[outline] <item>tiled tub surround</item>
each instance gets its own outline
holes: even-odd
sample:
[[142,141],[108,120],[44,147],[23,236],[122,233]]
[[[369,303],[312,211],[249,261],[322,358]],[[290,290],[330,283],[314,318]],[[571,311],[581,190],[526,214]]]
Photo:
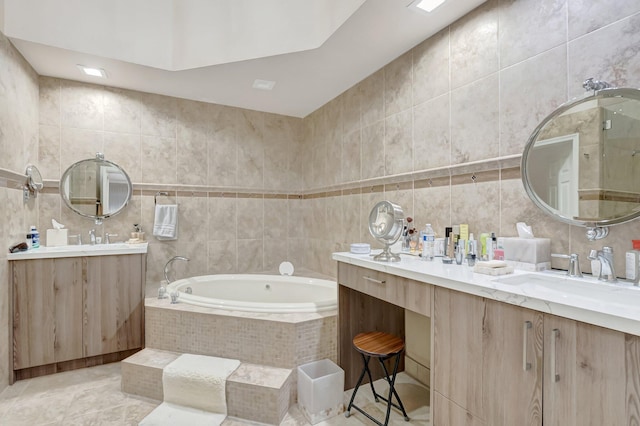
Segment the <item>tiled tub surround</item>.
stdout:
[[337,354],[336,329],[336,310],[320,313],[284,314],[239,312],[199,307],[182,303],[172,304],[168,299],[146,298],[145,303],[145,343],[147,347],[176,352],[198,354],[237,359],[243,362],[286,368],[293,368],[311,361],[327,358],[336,361]]
[[[291,383],[297,383],[297,366],[325,358],[337,363],[337,310],[315,313],[291,313],[285,314],[240,312],[201,307],[184,303],[172,304],[168,299],[146,298],[145,303],[145,346],[149,348],[180,353],[207,355],[225,358],[237,359],[244,363],[253,364],[258,371],[261,366],[277,367],[291,370]],[[294,404],[297,399],[297,390],[295,386],[290,386],[290,404]],[[248,386],[244,391],[250,396],[253,391]]]

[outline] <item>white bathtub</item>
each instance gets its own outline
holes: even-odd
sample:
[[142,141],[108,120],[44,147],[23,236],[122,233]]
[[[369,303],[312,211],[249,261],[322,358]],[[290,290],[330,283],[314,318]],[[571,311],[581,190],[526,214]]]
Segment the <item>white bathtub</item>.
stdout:
[[[218,275],[198,276],[178,280],[168,285],[168,292],[179,291],[179,302],[201,306],[228,310],[252,312],[285,313],[319,312],[337,309],[337,282],[326,280],[293,276],[238,274],[220,274]],[[187,292],[191,288],[191,295]]]

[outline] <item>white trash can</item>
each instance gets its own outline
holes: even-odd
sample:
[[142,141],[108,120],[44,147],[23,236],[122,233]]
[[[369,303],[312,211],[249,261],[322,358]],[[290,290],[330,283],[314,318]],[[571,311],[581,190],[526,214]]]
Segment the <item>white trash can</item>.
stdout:
[[297,368],[298,378],[298,404],[300,409],[307,420],[312,424],[328,419],[339,414],[343,413],[345,408],[343,399],[344,387],[344,371],[337,365],[327,358],[302,365]]

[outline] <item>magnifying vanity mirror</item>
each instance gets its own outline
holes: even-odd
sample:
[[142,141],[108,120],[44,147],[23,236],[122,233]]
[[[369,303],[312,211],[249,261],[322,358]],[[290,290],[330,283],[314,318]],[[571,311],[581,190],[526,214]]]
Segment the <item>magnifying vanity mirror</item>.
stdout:
[[129,177],[125,171],[115,163],[105,160],[103,154],[97,153],[95,158],[79,161],[70,166],[64,173],[60,181],[60,193],[66,205],[79,215],[94,219],[97,225],[104,219],[117,214],[125,208],[130,200],[132,193],[132,185]]
[[562,105],[541,122],[529,138],[522,157],[522,180],[529,196],[539,208],[562,222],[587,227],[587,237],[591,240],[603,238],[608,234],[607,226],[623,223],[640,216],[640,90],[629,88],[607,88],[607,83],[585,81],[584,88],[595,89],[592,94]]
[[23,188],[23,201],[27,202],[31,197],[36,198],[39,191],[43,190],[43,180],[40,172],[36,166],[31,164],[26,167],[25,173],[27,177],[27,181]]

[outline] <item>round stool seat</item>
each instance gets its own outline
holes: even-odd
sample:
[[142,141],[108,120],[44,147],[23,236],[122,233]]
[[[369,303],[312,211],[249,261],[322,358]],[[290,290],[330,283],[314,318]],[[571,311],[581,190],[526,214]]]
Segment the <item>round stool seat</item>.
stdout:
[[401,338],[388,333],[377,331],[371,332],[361,333],[355,336],[353,340],[353,343],[356,350],[366,355],[376,357],[388,357],[402,352],[404,348],[404,342]]

